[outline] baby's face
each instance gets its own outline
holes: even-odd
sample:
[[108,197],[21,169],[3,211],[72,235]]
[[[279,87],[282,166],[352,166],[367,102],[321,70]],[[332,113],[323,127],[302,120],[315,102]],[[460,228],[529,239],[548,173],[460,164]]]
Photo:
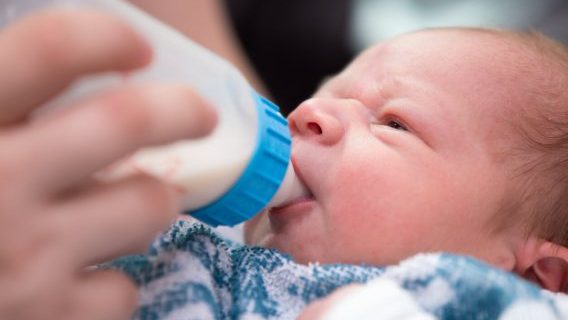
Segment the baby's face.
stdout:
[[509,129],[503,122],[509,108],[521,95],[513,90],[499,90],[516,79],[510,79],[500,66],[504,63],[489,47],[496,45],[487,40],[480,42],[456,32],[431,31],[407,35],[371,49],[355,60],[348,68],[321,87],[313,98],[303,103],[289,117],[293,138],[293,162],[296,170],[311,192],[312,196],[263,213],[248,223],[246,229],[247,241],[252,244],[279,249],[290,254],[299,262],[391,264],[418,252],[443,251],[471,254],[495,264],[502,263],[500,247],[502,235],[493,233],[487,222],[500,207],[508,184],[503,167],[494,159],[492,150],[504,145]]

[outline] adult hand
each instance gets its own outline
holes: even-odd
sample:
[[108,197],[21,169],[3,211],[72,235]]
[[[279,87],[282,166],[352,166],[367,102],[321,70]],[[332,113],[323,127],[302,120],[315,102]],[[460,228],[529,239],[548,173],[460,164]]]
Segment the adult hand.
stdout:
[[117,19],[100,13],[76,10],[47,12],[28,18],[0,31],[0,319],[124,319],[130,315],[136,303],[136,287],[124,276],[114,272],[88,272],[84,267],[115,257],[144,250],[152,239],[173,220],[178,209],[175,191],[155,179],[139,175],[112,182],[101,182],[92,178],[94,173],[141,147],[205,135],[215,126],[216,118],[214,111],[191,90],[181,86],[151,84],[122,87],[87,99],[70,108],[31,120],[30,112],[61,92],[79,76],[109,71],[127,72],[148,64],[151,59],[151,50],[139,36]]

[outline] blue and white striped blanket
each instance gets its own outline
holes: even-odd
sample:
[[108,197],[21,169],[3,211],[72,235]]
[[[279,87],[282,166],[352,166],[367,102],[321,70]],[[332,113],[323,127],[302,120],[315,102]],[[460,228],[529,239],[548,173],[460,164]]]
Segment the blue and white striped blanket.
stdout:
[[[177,222],[170,230],[156,241],[147,255],[126,257],[113,262],[113,266],[125,271],[135,279],[140,289],[140,306],[134,318],[141,319],[294,319],[310,302],[328,295],[341,286],[352,283],[364,283],[377,278],[388,279],[409,295],[420,312],[431,314],[436,319],[568,319],[568,298],[560,294],[556,295],[540,289],[511,274],[488,266],[473,259],[445,254],[426,254],[413,257],[398,265],[381,268],[369,266],[341,265],[302,265],[294,263],[289,257],[269,249],[239,245],[222,239],[205,226],[186,222]],[[375,308],[381,309],[381,301],[377,301]],[[533,311],[536,317],[529,316]]]

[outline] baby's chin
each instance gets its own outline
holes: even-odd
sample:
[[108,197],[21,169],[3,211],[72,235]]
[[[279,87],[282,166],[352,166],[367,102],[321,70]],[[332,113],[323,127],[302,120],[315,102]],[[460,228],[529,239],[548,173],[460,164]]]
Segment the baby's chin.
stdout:
[[262,212],[262,213],[253,218],[245,223],[244,231],[245,239],[245,244],[252,246],[264,247],[281,251],[286,250],[280,244],[278,240],[278,234],[274,233],[271,227],[267,212]]
[[[321,245],[319,237],[310,240],[309,237],[315,235],[315,233],[305,233],[298,229],[293,229],[281,232],[274,232],[271,227],[267,212],[264,212],[245,223],[245,241],[247,245],[262,247],[276,250],[282,253],[289,255],[296,262],[302,264],[307,264],[313,262],[321,262],[325,261],[325,252],[319,249]],[[308,239],[298,236],[305,235]]]
[[267,215],[267,211],[264,211],[244,223],[244,240],[247,245],[256,246],[261,246],[262,238],[271,231],[269,221]]

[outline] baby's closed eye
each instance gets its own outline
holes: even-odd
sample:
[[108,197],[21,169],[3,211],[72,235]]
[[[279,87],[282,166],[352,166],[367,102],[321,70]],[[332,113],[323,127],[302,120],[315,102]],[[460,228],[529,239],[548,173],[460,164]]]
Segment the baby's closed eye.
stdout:
[[390,120],[386,122],[386,125],[392,128],[397,130],[408,131],[408,130],[403,124],[396,120]]
[[409,131],[408,127],[400,120],[392,117],[385,117],[382,119],[380,119],[372,121],[371,124],[373,126],[386,126],[396,130],[407,131]]

